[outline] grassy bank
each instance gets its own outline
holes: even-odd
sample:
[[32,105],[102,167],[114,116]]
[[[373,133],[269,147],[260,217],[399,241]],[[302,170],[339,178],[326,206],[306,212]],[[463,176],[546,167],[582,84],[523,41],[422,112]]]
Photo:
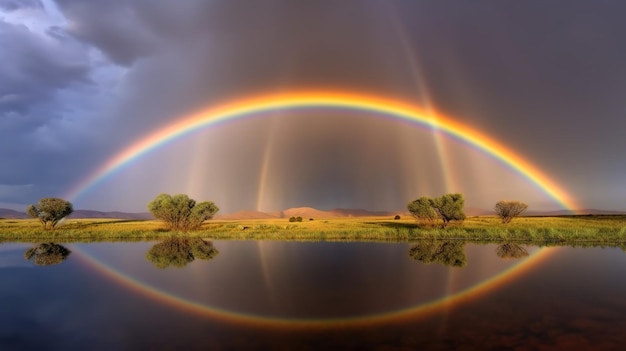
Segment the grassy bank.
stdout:
[[55,231],[43,231],[36,220],[22,220],[10,219],[0,220],[0,242],[33,242],[50,241],[59,242],[159,240],[174,235],[183,235],[210,239],[231,240],[305,240],[318,241],[324,240],[363,241],[400,241],[404,242],[425,239],[454,240],[499,242],[506,241],[558,243],[579,243],[590,242],[616,245],[626,243],[626,216],[561,216],[557,217],[529,217],[517,218],[511,223],[504,225],[495,217],[470,217],[461,224],[453,224],[445,229],[426,223],[418,223],[412,218],[394,220],[390,218],[373,217],[319,219],[301,222],[290,222],[286,219],[260,220],[216,220],[205,223],[201,230],[187,233],[174,233],[167,230],[160,221],[101,219],[79,219],[65,220]]

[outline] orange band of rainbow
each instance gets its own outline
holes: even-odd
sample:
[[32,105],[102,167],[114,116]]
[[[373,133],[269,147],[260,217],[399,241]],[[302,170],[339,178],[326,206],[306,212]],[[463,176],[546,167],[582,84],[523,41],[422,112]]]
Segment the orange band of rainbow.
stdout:
[[207,109],[178,120],[142,138],[124,149],[111,158],[68,193],[67,198],[74,200],[84,194],[115,171],[162,145],[201,129],[207,128],[221,122],[238,119],[270,111],[311,108],[334,108],[380,114],[435,129],[469,144],[505,164],[529,180],[565,209],[575,211],[577,206],[567,193],[543,173],[521,157],[495,140],[468,126],[431,112],[425,113],[418,108],[408,104],[373,96],[336,92],[304,92],[252,97],[239,100],[216,107]]

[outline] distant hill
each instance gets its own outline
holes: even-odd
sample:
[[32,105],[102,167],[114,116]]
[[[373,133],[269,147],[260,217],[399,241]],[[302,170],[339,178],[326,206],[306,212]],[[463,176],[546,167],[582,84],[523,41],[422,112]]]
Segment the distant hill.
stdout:
[[[625,215],[626,211],[598,210],[600,209],[585,209],[577,211],[577,215]],[[571,215],[570,211],[564,210],[559,210],[555,211],[529,211],[524,214],[526,216],[556,216]]]
[[[151,213],[131,213],[115,211],[107,212],[87,210],[76,210],[66,218],[102,218],[125,219],[135,219],[139,220],[146,219],[154,219]],[[0,218],[11,219],[19,219],[30,218],[25,212],[21,212],[9,209],[4,209],[0,208]]]
[[495,211],[491,210],[486,210],[481,208],[471,207],[466,207],[468,208],[464,208],[464,213],[465,213],[467,217],[478,216],[486,216],[495,215]]
[[387,216],[392,216],[396,214],[405,215],[409,215],[400,211],[396,212],[380,211],[372,211],[361,209],[344,209],[322,210],[310,207],[298,207],[296,208],[291,208],[281,211],[266,212],[254,211],[255,210],[240,211],[228,214],[218,214],[213,218],[218,219],[230,220],[249,219],[269,219],[280,218],[301,217],[306,219],[311,218],[333,218],[356,217]]
[[395,215],[401,212],[377,211],[371,211],[363,209],[347,209],[340,208],[327,211],[334,214],[335,214],[339,217],[357,217],[378,216],[390,216]]
[[143,220],[154,219],[153,215],[149,213],[132,213],[122,212],[116,211],[106,212],[87,210],[76,210],[67,217],[69,218],[75,218],[73,219],[82,218],[107,218],[122,219],[139,220]]
[[[402,217],[410,217],[410,213],[406,211],[372,211],[361,209],[343,209],[321,210],[310,207],[298,207],[270,213],[251,210],[240,211],[228,214],[217,214],[214,218],[220,220],[265,219],[287,218],[292,217],[313,218],[317,219],[324,218],[372,217],[377,215],[378,217],[399,215]],[[153,215],[149,213],[136,213],[113,211],[108,212],[88,210],[76,210],[67,218],[105,218],[135,220],[147,220],[154,219]],[[19,219],[30,218],[25,212],[21,212],[10,209],[0,208],[0,219]],[[616,211],[592,209],[579,210],[579,215],[626,215],[626,211]],[[524,216],[557,216],[570,215],[571,213],[565,210],[557,211],[528,211]],[[466,208],[465,212],[468,217],[475,216],[486,216],[495,215],[495,211],[476,208]]]
[[400,212],[376,211],[372,211],[361,209],[341,209],[341,208],[329,210],[320,210],[309,207],[301,207],[297,208],[291,208],[280,212],[280,218],[298,217],[299,216],[305,218],[334,218],[357,217],[386,216],[391,216]]
[[228,214],[219,214],[219,213],[214,216],[214,219],[223,220],[227,220],[250,219],[267,219],[280,218],[279,214],[267,213],[258,211],[250,210],[243,210],[245,211],[240,211]]
[[1,209],[0,207],[0,218],[11,219],[18,219],[29,218],[29,216],[25,213],[9,209]]
[[298,208],[292,208],[281,211],[281,218],[299,217],[306,218],[330,218],[339,217],[338,215],[328,211],[319,210],[314,208],[308,207],[300,207]]

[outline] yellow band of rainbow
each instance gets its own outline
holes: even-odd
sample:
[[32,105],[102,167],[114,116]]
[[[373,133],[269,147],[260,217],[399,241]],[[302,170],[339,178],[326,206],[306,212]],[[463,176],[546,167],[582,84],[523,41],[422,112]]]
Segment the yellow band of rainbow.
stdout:
[[527,179],[566,210],[574,211],[578,208],[574,201],[568,194],[546,175],[517,154],[500,143],[471,127],[432,112],[426,113],[418,108],[409,104],[369,95],[340,92],[322,91],[318,92],[301,92],[256,96],[236,100],[219,106],[206,109],[190,115],[153,132],[133,143],[115,155],[71,190],[65,197],[73,201],[83,195],[115,171],[155,149],[176,139],[202,129],[210,127],[220,122],[229,121],[273,111],[313,108],[327,108],[342,109],[379,114],[410,122],[437,130],[469,144],[506,165]]
[[[539,170],[514,152],[482,133],[466,125],[432,112],[427,113],[412,105],[388,99],[362,94],[322,91],[256,96],[239,100],[192,114],[151,133],[130,145],[115,155],[71,190],[66,198],[73,200],[84,194],[115,171],[157,148],[179,138],[221,122],[229,121],[273,111],[313,108],[335,108],[379,114],[410,122],[437,130],[469,144],[506,165],[530,181],[567,210],[575,211],[576,205],[566,192]],[[550,249],[542,249],[520,264],[469,289],[444,299],[407,309],[360,318],[348,318],[332,320],[302,320],[276,319],[253,316],[221,310],[183,299],[158,290],[135,280],[86,255],[83,256],[89,264],[113,279],[138,292],[146,293],[153,298],[192,312],[230,322],[261,326],[300,328],[339,326],[362,326],[413,318],[433,312],[446,305],[472,299],[505,283],[533,267],[549,255]]]
[[429,316],[435,313],[440,312],[442,308],[453,308],[481,297],[513,281],[541,264],[559,250],[558,248],[540,248],[529,257],[493,276],[464,290],[418,305],[386,312],[354,317],[309,319],[305,318],[283,318],[262,316],[231,311],[215,307],[181,297],[159,289],[136,279],[106,264],[86,253],[79,250],[72,251],[79,253],[79,258],[91,268],[109,279],[130,290],[171,307],[194,314],[231,324],[262,328],[293,329],[291,330],[304,329],[309,330],[316,329],[357,328],[403,322]]

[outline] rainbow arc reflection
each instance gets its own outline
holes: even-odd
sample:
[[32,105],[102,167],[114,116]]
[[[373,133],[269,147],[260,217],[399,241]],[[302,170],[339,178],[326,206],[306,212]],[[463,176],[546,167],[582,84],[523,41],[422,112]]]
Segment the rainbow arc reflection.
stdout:
[[541,248],[524,260],[477,284],[465,289],[416,306],[374,314],[353,317],[308,319],[304,318],[283,318],[262,316],[231,311],[214,307],[161,290],[110,266],[85,252],[78,250],[74,250],[85,264],[109,279],[130,290],[164,304],[180,310],[219,321],[231,324],[263,328],[298,329],[356,328],[396,323],[422,318],[476,299],[509,283],[536,267],[558,251],[558,248]]
[[[431,110],[426,112],[409,104],[379,97],[345,92],[318,91],[256,96],[239,100],[191,114],[149,134],[128,146],[112,157],[75,187],[64,197],[75,201],[117,171],[150,152],[199,130],[216,126],[223,122],[262,115],[267,112],[290,110],[294,111],[315,108],[341,109],[385,116],[397,121],[407,121],[416,125],[439,131],[450,137],[462,141],[505,165],[522,176],[564,208],[573,212],[577,209],[575,201],[550,178],[519,155],[493,139],[471,127],[435,113]],[[357,327],[404,320],[421,316],[470,300],[503,285],[536,266],[557,249],[543,248],[518,264],[466,290],[417,306],[395,311],[351,318],[327,319],[293,319],[269,318],[233,312],[204,305],[157,289],[120,272],[83,252],[77,251],[78,255],[89,265],[106,276],[136,292],[180,309],[226,322],[262,327],[297,328]],[[259,197],[264,193],[260,185]]]

